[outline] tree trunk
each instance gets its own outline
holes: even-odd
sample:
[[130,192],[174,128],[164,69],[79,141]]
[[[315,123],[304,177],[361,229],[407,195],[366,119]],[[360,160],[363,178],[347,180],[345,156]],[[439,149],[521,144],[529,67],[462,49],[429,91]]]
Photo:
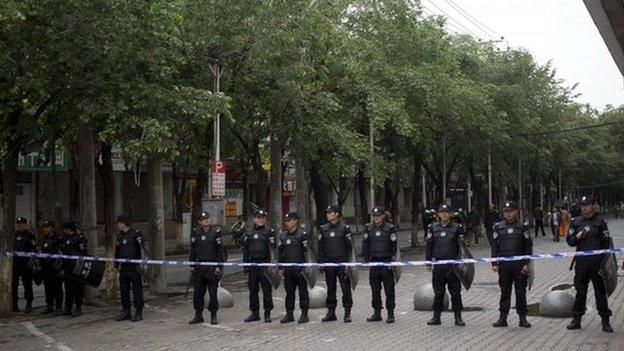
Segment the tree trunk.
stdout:
[[361,223],[363,225],[368,221],[369,217],[368,213],[367,188],[363,170],[359,169],[356,178],[356,185],[358,190],[360,209],[359,207]]
[[[139,186],[135,178],[135,174],[134,169],[131,173],[127,170],[124,175],[123,196],[123,202],[124,206],[123,213],[129,217],[135,219],[135,208],[137,199],[139,192]],[[137,171],[140,182],[141,172]]]
[[[78,162],[79,168],[79,190],[80,226],[88,241],[88,252],[93,255],[98,255],[97,224],[97,219],[95,169],[95,157],[93,133],[93,129],[87,126],[83,126],[79,136],[79,158]],[[96,288],[87,288],[86,298],[89,303],[95,303],[98,292]]]
[[246,161],[241,161],[240,164],[241,164],[242,178],[243,193],[242,214],[245,221],[249,216],[250,193],[249,191],[249,180],[248,169]]
[[314,226],[309,222],[309,218],[307,217],[309,205],[309,193],[306,179],[305,174],[305,167],[302,158],[297,158],[295,162],[296,190],[295,189],[296,205],[297,211],[299,215],[299,223],[304,225],[309,234],[313,234],[313,230]]
[[421,192],[419,190],[421,186],[421,178],[422,167],[419,156],[414,156],[414,169],[412,185],[413,189],[412,188],[411,207],[411,247],[416,248],[420,247],[419,236],[420,233],[419,228],[420,222],[419,224],[420,215],[424,212],[420,205],[424,206],[424,204],[421,204]]
[[197,173],[196,182],[196,186],[193,195],[192,221],[193,225],[198,222],[201,212],[203,211],[202,206],[202,199],[206,190],[206,186],[208,181],[208,174],[204,170],[200,168]]
[[[4,254],[13,251],[14,237],[15,228],[14,224],[16,213],[16,192],[18,158],[21,144],[18,138],[9,138],[7,145],[7,153],[5,157],[3,166],[2,183],[4,192],[2,199],[3,203],[2,228],[0,235],[0,254]],[[7,317],[11,315],[12,311],[12,257],[0,259],[0,316]]]
[[282,215],[282,174],[281,151],[281,143],[273,133],[270,138],[270,160],[271,164],[270,183],[270,207],[271,225],[277,230],[281,229]]
[[[158,157],[151,157],[148,161],[147,178],[148,212],[149,234],[149,244],[150,252],[154,260],[164,260],[165,256],[164,217],[163,186],[162,165],[162,159]],[[157,294],[162,294],[166,293],[167,283],[165,265],[151,265],[152,273],[151,287],[153,292]]]
[[312,190],[314,194],[315,201],[316,215],[316,225],[317,227],[321,225],[326,222],[325,212],[328,202],[327,193],[328,195],[328,188],[326,183],[324,182],[320,173],[319,166],[317,161],[311,163],[310,170],[310,179]]
[[[105,251],[107,257],[113,257],[115,252],[117,229],[116,231],[115,204],[115,181],[112,162],[112,145],[105,143],[101,145],[102,161],[102,165],[99,169],[104,189],[102,196],[104,201],[104,214],[105,236]],[[117,298],[117,271],[114,267],[114,263],[108,262],[106,268],[106,299],[113,300]]]

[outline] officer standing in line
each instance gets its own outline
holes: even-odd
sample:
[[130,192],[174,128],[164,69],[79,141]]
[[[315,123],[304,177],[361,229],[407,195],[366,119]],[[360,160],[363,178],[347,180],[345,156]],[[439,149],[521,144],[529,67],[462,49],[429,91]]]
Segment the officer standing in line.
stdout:
[[[83,302],[85,285],[81,282],[71,278],[70,268],[74,266],[65,261],[63,274],[65,286],[65,301],[66,305],[63,315],[71,315],[75,317],[82,315],[81,310]],[[64,237],[62,238],[61,250],[64,255],[88,256],[87,239],[83,233],[78,233],[76,223],[72,221],[68,221],[63,224]],[[75,304],[75,310],[72,310]]]
[[[62,280],[60,274],[59,260],[50,258],[42,258],[41,262],[45,295],[46,307],[40,314],[44,315],[55,312],[57,316],[62,314],[63,291],[62,284]],[[60,254],[61,238],[54,232],[55,222],[48,220],[43,220],[41,227],[44,235],[42,249],[42,253],[49,254]]]
[[[499,285],[501,290],[500,305],[500,318],[492,325],[495,327],[508,327],[507,318],[510,310],[512,285],[515,291],[516,299],[516,309],[519,316],[519,326],[525,328],[530,328],[531,324],[527,321],[526,316],[528,312],[526,297],[526,293],[529,271],[528,260],[519,260],[517,261],[509,261],[493,262],[492,267],[493,271],[499,274]],[[504,220],[494,225],[493,239],[491,247],[492,257],[499,257],[523,255],[532,255],[533,249],[533,245],[528,225],[519,221],[518,216],[518,208],[515,202],[507,201],[503,208],[503,214]]]
[[[454,260],[460,259],[460,240],[463,240],[464,231],[462,226],[452,220],[453,212],[448,205],[441,205],[438,211],[439,221],[430,225],[428,229],[426,244],[426,257],[427,261]],[[456,266],[448,263],[443,265],[438,265],[428,266],[428,270],[433,272],[432,278],[432,282],[435,295],[433,307],[434,313],[433,318],[426,324],[431,325],[440,325],[446,284],[448,289],[451,296],[452,308],[454,312],[456,326],[466,326],[460,315],[463,308],[461,296],[461,283],[455,272]]]
[[[254,215],[253,222],[253,227],[247,230],[243,236],[243,259],[244,263],[269,263],[271,259],[271,251],[275,246],[275,231],[266,225],[268,213],[260,208]],[[245,271],[248,275],[249,298],[251,314],[245,320],[245,322],[252,322],[260,320],[259,309],[259,291],[261,285],[263,296],[264,320],[267,324],[271,322],[271,311],[273,307],[271,283],[265,274],[266,267],[245,267]]]
[[[593,285],[597,310],[602,319],[602,331],[610,333],[614,333],[609,320],[612,313],[609,309],[606,288],[602,278],[599,274],[605,255],[594,255],[592,256],[578,256],[574,258],[575,270],[574,284],[576,291],[576,297],[573,309],[573,319],[566,329],[573,330],[580,329],[582,317],[585,313],[588,285],[591,280]],[[571,222],[566,238],[568,245],[576,247],[576,251],[583,251],[603,249],[609,249],[613,247],[612,240],[606,222],[596,211],[596,200],[591,196],[583,196],[580,203],[581,216],[575,217]]]
[[[137,322],[143,320],[142,313],[144,303],[142,277],[140,265],[136,263],[122,263],[116,262],[115,266],[119,271],[119,286],[123,310],[117,318],[117,321],[128,321]],[[117,227],[119,231],[117,238],[115,252],[115,258],[120,259],[148,259],[144,245],[142,234],[138,229],[131,228],[131,221],[128,215],[120,215],[117,219]],[[134,305],[136,312],[134,316],[131,316],[130,289],[132,292]]]
[[[352,237],[350,227],[340,220],[341,210],[340,206],[336,205],[331,205],[326,210],[326,214],[328,222],[320,227],[317,262],[322,263],[345,263],[349,262],[353,246]],[[339,280],[342,293],[342,303],[345,310],[344,319],[345,323],[351,323],[351,310],[353,303],[348,267],[324,267],[327,290],[326,306],[328,310],[326,316],[322,318],[322,322],[336,321],[337,319],[335,312],[337,305],[336,293],[337,293],[336,281]]]
[[[190,245],[189,262],[225,262],[226,259],[225,248],[222,242],[222,238],[221,227],[213,224],[207,212],[202,212],[199,219],[199,227],[194,228],[191,234]],[[195,312],[195,316],[188,324],[198,324],[204,322],[203,316],[204,302],[206,290],[208,290],[210,298],[208,308],[211,314],[210,324],[215,325],[219,322],[217,321],[218,303],[218,287],[223,271],[223,265],[216,266],[210,265],[196,265],[191,268],[193,273],[194,289],[194,296],[193,301]]]
[[[384,209],[379,206],[375,206],[372,210],[372,223],[365,224],[365,231],[363,235],[363,243],[362,254],[367,262],[393,262],[397,251],[397,237],[394,225],[384,221]],[[394,315],[395,303],[395,281],[393,268],[389,266],[381,266],[379,267],[371,267],[369,278],[372,291],[372,306],[374,310],[374,314],[366,320],[369,322],[377,322],[382,320],[381,312],[382,306],[382,300],[381,296],[382,284],[386,295],[387,323],[394,323],[395,319]]]
[[[284,222],[284,229],[279,233],[278,256],[279,263],[307,263],[309,235],[299,227],[298,214],[295,212],[285,213],[283,218]],[[281,321],[281,323],[287,323],[294,322],[295,291],[299,289],[299,302],[301,310],[301,316],[298,321],[300,324],[308,322],[309,297],[307,287],[308,284],[304,275],[304,267],[284,267],[280,269],[280,274],[284,280],[284,285],[286,292],[285,306],[286,308],[286,315]]]
[[[30,257],[21,257],[13,256],[12,283],[12,305],[13,312],[19,312],[18,299],[18,286],[20,278],[24,287],[24,297],[26,301],[25,313],[32,313],[33,289],[33,272],[29,265]],[[17,217],[16,222],[16,231],[14,239],[14,251],[25,252],[36,252],[36,239],[32,232],[28,231],[28,220],[23,217]]]

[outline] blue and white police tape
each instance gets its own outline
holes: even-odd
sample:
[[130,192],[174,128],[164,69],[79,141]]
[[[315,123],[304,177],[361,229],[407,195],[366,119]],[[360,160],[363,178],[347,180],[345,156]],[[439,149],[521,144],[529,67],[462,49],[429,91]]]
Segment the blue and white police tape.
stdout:
[[194,266],[214,266],[237,267],[322,267],[374,267],[385,266],[390,267],[399,266],[403,267],[456,264],[474,264],[528,260],[555,259],[560,259],[581,256],[593,256],[613,253],[614,254],[624,252],[624,248],[608,249],[554,253],[497,257],[478,257],[467,259],[458,259],[429,261],[425,260],[419,261],[387,262],[355,262],[333,263],[277,263],[273,262],[265,263],[246,263],[233,261],[223,262],[196,262],[172,260],[125,259],[107,257],[91,256],[81,256],[43,253],[23,252],[4,253],[4,256],[31,257],[55,259],[63,259],[93,261],[99,261],[119,263],[127,263],[147,265]]

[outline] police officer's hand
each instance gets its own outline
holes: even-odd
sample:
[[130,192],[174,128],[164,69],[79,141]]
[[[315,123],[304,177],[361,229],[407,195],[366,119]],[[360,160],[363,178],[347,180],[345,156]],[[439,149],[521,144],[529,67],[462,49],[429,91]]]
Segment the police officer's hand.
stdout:
[[432,265],[428,265],[427,268],[428,271],[431,272],[433,271],[433,266]]
[[496,264],[495,266],[492,266],[492,270],[494,273],[498,273],[499,272],[499,268]]
[[285,278],[284,277],[284,271],[285,270],[282,269],[278,270],[278,274],[281,279]]
[[193,274],[195,271],[195,267],[191,266],[190,269],[190,270]]
[[244,273],[247,274],[250,272],[250,267],[246,266],[244,266],[243,269]]
[[522,269],[521,273],[525,275],[528,275],[529,271],[529,269],[528,265],[524,265]]
[[221,269],[218,267],[216,267],[214,271],[215,273],[215,275],[219,276],[221,273]]

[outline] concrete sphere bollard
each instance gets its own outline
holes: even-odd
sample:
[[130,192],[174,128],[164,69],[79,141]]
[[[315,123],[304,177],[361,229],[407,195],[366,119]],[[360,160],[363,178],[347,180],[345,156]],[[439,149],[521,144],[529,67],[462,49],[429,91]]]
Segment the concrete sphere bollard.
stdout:
[[539,312],[541,316],[565,318],[572,317],[572,311],[575,298],[573,294],[574,290],[555,290],[547,293],[542,299],[539,305]]
[[308,286],[309,301],[310,300],[309,306],[311,309],[326,308],[327,290],[320,286],[316,285],[311,290]]
[[230,308],[234,306],[233,296],[232,295],[229,291],[224,288],[220,286],[219,285],[217,292],[217,299],[219,304],[219,308]]
[[[434,298],[435,294],[431,282],[420,286],[416,289],[413,300],[414,304],[414,309],[421,311],[433,311],[433,306]],[[449,296],[447,292],[445,292],[444,300],[443,304],[444,310],[447,310],[449,306]]]

